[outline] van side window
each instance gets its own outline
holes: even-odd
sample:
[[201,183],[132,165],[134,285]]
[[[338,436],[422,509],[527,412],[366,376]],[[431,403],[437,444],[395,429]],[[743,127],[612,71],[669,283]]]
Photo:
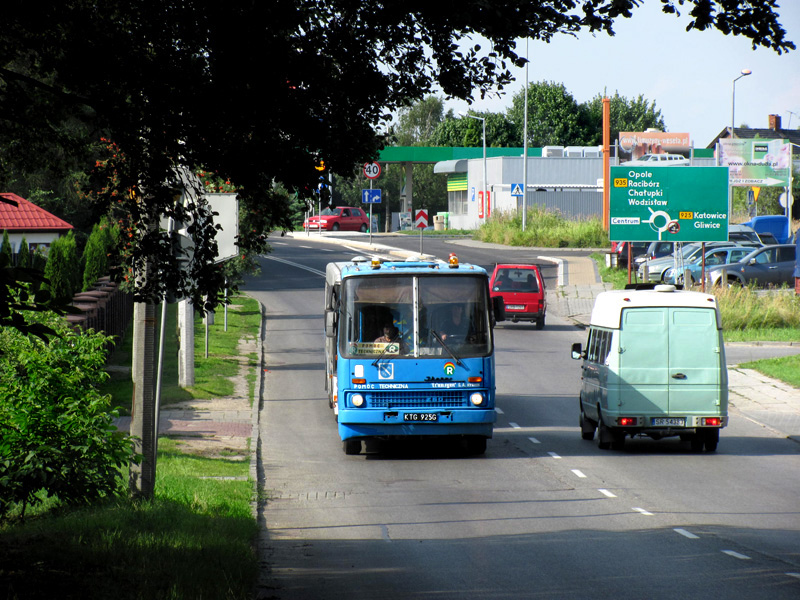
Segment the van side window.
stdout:
[[597,353],[597,330],[593,328],[590,328],[589,337],[587,343],[587,359],[591,362],[595,362],[596,357]]

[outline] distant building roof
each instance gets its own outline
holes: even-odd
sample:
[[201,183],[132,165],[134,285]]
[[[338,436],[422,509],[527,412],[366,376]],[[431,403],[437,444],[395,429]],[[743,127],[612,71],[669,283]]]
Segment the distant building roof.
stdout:
[[[782,129],[780,116],[776,115],[769,115],[768,117],[770,127],[761,129],[751,128],[734,128],[734,134],[736,138],[745,139],[785,139],[794,144],[800,146],[800,130],[796,129]],[[726,139],[730,137],[730,127],[725,127],[711,142],[707,147],[713,149],[720,139]]]
[[73,228],[73,226],[23,198],[13,193],[0,193],[0,231],[18,232],[67,231]]

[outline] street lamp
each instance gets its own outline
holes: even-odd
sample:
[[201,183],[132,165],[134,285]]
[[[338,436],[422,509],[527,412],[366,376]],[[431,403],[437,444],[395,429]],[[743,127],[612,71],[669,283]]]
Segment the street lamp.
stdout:
[[749,69],[743,69],[738,77],[734,78],[732,86],[732,105],[731,128],[731,138],[735,137],[734,131],[735,123],[734,117],[735,111],[735,84],[737,80],[743,77],[751,75],[752,71]]
[[460,112],[459,115],[482,121],[483,162],[483,190],[485,205],[488,213],[488,203],[487,190],[488,186],[487,179],[486,145],[486,118],[472,115],[464,112]]

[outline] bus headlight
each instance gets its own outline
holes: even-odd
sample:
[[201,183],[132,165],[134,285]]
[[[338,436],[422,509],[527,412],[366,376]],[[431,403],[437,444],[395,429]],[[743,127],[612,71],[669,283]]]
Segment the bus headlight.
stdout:
[[364,395],[356,393],[358,394],[353,394],[351,397],[351,401],[354,407],[359,407],[363,406],[365,401],[363,396]]
[[482,393],[479,392],[475,392],[470,395],[470,401],[474,406],[478,406],[482,405],[484,401],[484,397]]

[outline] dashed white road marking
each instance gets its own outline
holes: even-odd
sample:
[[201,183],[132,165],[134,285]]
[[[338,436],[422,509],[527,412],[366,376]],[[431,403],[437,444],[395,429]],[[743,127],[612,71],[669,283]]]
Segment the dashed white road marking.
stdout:
[[653,513],[652,513],[648,511],[643,508],[637,507],[633,507],[632,509],[646,516],[653,516]]
[[680,528],[675,528],[674,531],[687,538],[692,539],[699,539],[699,536],[696,535],[684,529]]
[[540,444],[540,442],[537,438],[533,437],[529,437],[528,439],[533,443],[536,444]]
[[557,459],[561,459],[562,457],[557,454],[558,453],[552,452],[548,452],[548,453],[552,458]]
[[517,423],[513,422],[509,422],[510,427],[515,429],[519,429],[520,427]]
[[495,411],[496,413],[501,415],[505,413],[504,412],[501,408],[497,407],[495,407]]
[[730,550],[723,550],[722,552],[728,555],[741,560],[750,560],[750,557],[740,553]]
[[573,469],[571,470],[577,477],[582,478],[586,478],[587,476],[581,471],[577,469]]
[[792,577],[799,579],[800,579],[800,573],[791,572],[787,572],[786,575]]
[[610,498],[616,498],[617,496],[608,490],[604,489],[600,488],[602,489],[598,489],[599,492],[606,496]]

